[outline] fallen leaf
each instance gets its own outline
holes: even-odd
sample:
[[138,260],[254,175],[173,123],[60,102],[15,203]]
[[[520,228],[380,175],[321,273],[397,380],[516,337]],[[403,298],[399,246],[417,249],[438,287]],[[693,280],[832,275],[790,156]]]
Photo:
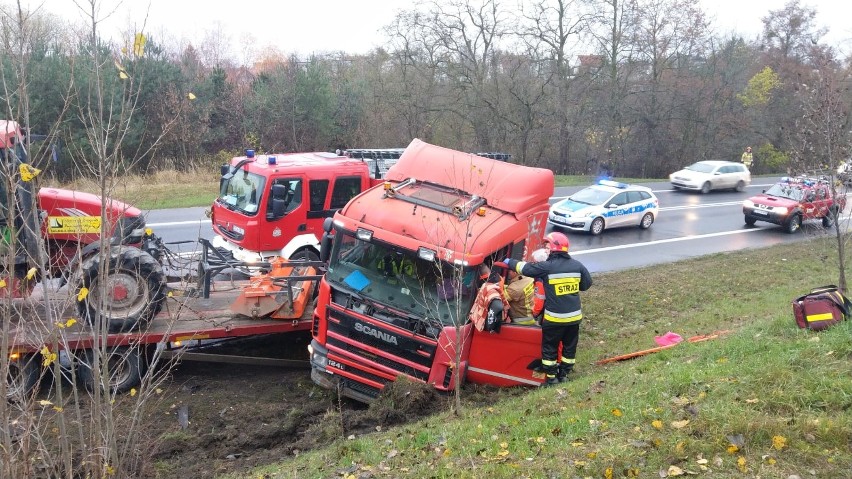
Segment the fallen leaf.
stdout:
[[621,410],[617,408],[611,410],[612,414],[617,417],[621,417],[623,414]]
[[686,420],[674,421],[670,422],[671,427],[676,428],[674,429],[679,429],[683,428],[688,425],[690,421],[687,418]]
[[760,402],[759,401],[759,399],[757,398],[746,399],[746,403],[752,404]]
[[744,473],[747,472],[747,464],[746,460],[743,456],[739,456],[737,460],[737,466],[740,471]]
[[777,435],[772,437],[772,447],[777,450],[781,450],[785,448],[787,439],[783,436]]
[[658,420],[654,420],[651,424],[654,428],[659,430],[663,428],[663,424],[662,421]]
[[678,467],[673,465],[670,465],[668,469],[666,475],[668,477],[673,477],[680,476],[684,474],[684,471]]

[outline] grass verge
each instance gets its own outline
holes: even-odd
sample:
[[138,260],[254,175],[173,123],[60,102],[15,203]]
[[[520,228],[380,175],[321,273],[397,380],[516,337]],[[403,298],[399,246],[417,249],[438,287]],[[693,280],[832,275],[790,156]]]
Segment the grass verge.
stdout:
[[[820,285],[836,282],[837,274],[831,239],[815,239],[802,243],[709,256],[666,265],[595,275],[593,288],[583,295],[585,318],[581,331],[577,373],[573,381],[548,389],[493,389],[486,408],[470,401],[457,417],[449,412],[414,419],[408,424],[357,437],[332,440],[326,446],[236,477],[292,478],[364,477],[503,478],[593,478],[693,476],[719,478],[851,477],[852,465],[852,322],[847,321],[819,334],[795,328],[790,300]],[[717,339],[696,343],[685,342],[664,351],[627,361],[595,365],[602,358],[656,346],[653,338],[670,330],[686,337],[727,330]],[[474,386],[466,386],[463,397],[478,395]],[[328,411],[331,424],[337,411]]]

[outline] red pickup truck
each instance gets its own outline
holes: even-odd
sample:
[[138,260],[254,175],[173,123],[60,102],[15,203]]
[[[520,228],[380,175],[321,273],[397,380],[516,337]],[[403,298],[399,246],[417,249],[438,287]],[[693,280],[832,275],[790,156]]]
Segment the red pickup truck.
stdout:
[[834,192],[828,180],[820,178],[800,177],[785,178],[760,194],[743,201],[743,211],[745,224],[750,226],[759,221],[764,221],[782,226],[787,233],[794,233],[800,229],[803,221],[815,219],[821,219],[824,227],[831,227],[841,212],[845,209],[846,201],[845,195]]

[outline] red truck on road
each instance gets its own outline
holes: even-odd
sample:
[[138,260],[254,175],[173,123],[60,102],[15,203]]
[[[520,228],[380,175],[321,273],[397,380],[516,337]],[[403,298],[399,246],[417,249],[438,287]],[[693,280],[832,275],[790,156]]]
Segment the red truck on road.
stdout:
[[785,177],[779,182],[760,194],[744,200],[743,205],[744,220],[746,225],[753,226],[758,220],[782,226],[787,233],[794,233],[799,230],[803,222],[815,219],[821,219],[823,226],[827,228],[832,226],[846,206],[846,195],[839,195],[832,189],[829,181],[825,179],[805,177]]

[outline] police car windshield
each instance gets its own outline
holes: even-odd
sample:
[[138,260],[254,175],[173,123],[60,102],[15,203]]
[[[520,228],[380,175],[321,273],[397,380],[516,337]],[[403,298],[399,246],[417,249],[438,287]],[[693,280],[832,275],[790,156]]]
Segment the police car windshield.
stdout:
[[612,192],[594,187],[588,187],[569,197],[568,199],[574,202],[591,205],[600,205],[607,201],[613,194]]
[[[476,289],[476,278],[471,268],[461,269],[447,263],[423,260],[412,251],[397,248],[379,241],[365,241],[346,231],[337,231],[325,279],[332,285],[370,300],[377,310],[384,307],[404,312],[430,322],[439,322],[445,325],[453,325],[461,315],[466,320]],[[379,313],[372,316],[382,319]]]
[[796,201],[802,201],[804,198],[804,192],[800,186],[783,183],[778,183],[769,188],[765,193],[766,195],[789,199]]

